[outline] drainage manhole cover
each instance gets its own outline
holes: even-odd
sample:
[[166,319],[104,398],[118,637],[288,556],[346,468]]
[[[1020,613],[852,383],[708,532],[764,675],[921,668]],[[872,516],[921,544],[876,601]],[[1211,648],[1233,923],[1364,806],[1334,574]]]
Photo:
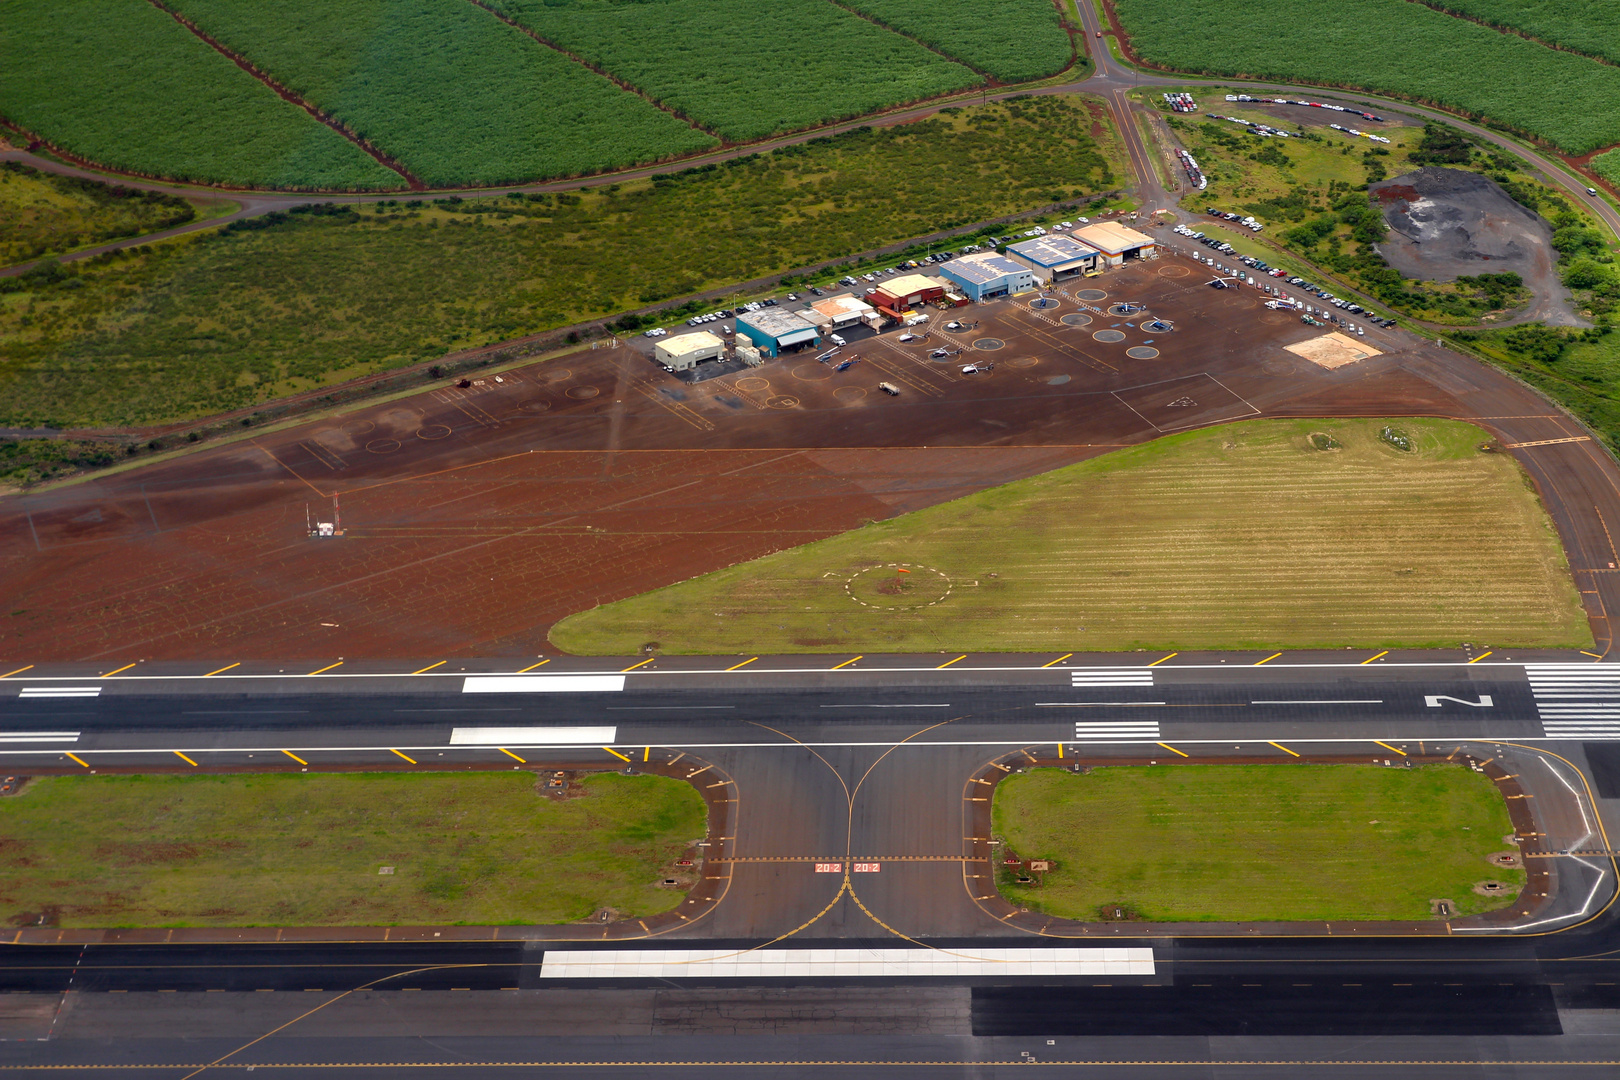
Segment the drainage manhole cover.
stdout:
[[1081,313],[1072,313],[1067,315],[1062,316],[1060,321],[1071,326],[1082,327],[1088,325],[1092,322],[1091,316]]
[[1002,340],[993,338],[983,338],[973,341],[973,347],[978,350],[989,351],[996,350],[1002,348],[1005,344]]
[[1159,356],[1159,350],[1146,346],[1138,346],[1127,349],[1126,355],[1132,358],[1146,360],[1153,359]]
[[1077,298],[1083,301],[1094,302],[1105,299],[1108,295],[1105,291],[1097,289],[1086,289],[1080,291],[1076,294]]
[[1117,330],[1108,329],[1095,332],[1092,336],[1096,341],[1110,343],[1122,341],[1127,337],[1123,332]]

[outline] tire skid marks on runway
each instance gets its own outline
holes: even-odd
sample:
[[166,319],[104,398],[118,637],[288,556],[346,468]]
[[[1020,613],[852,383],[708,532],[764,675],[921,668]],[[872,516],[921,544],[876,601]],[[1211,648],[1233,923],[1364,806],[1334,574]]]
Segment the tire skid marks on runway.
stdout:
[[650,380],[641,380],[634,384],[635,390],[689,425],[701,431],[712,431],[716,429],[716,425],[683,403],[674,400],[665,394]]
[[1573,738],[1593,740],[1620,740],[1620,666],[1577,664],[1526,664],[1525,668],[1545,734],[1548,738]]

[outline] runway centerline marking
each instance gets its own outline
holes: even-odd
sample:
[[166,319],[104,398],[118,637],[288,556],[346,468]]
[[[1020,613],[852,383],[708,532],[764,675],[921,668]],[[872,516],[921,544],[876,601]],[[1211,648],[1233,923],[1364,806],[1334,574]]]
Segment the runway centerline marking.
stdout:
[[1315,705],[1338,704],[1383,704],[1382,699],[1321,699],[1317,700],[1259,700],[1251,701],[1250,705]]
[[951,703],[919,703],[914,704],[824,704],[818,707],[825,709],[862,708],[949,708]]
[[680,706],[606,707],[604,711],[698,711],[733,710],[737,706]]

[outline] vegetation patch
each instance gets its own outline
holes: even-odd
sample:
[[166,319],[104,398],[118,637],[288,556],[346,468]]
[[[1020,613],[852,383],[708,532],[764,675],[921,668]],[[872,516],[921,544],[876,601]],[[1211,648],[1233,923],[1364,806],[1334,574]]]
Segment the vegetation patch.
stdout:
[[606,908],[624,917],[642,917],[674,908],[685,893],[657,886],[686,848],[706,832],[706,809],[699,794],[683,781],[653,776],[585,776],[571,799],[551,800],[538,793],[535,773],[517,771],[496,773],[342,774],[264,774],[217,776],[77,776],[34,779],[18,796],[0,798],[1,912],[15,925],[46,923],[65,927],[452,924],[545,924],[578,921]]
[[[584,173],[669,157],[715,145],[715,139],[464,0],[287,0],[270,6],[256,0],[171,0],[174,7],[210,34],[396,160],[421,180],[440,186],[483,185]],[[628,5],[644,13],[650,5]]]
[[[550,640],[573,653],[625,655],[651,639],[673,653],[1002,651],[1439,646],[1486,642],[1503,645],[1590,646],[1590,631],[1554,529],[1512,456],[1479,452],[1486,433],[1464,422],[1425,420],[1255,420],[1167,437],[571,616],[553,627]],[[909,589],[877,593],[898,567],[914,568]],[[1380,433],[1387,428],[1411,447],[1400,450]],[[1321,435],[1338,449],[1320,453]]]
[[0,265],[11,265],[112,240],[166,229],[194,220],[198,211],[188,200],[170,195],[43,172],[14,161],[0,163]]
[[744,141],[966,88],[983,81],[972,71],[826,0],[661,0],[649,4],[607,0],[490,0],[491,7],[733,141]]
[[185,180],[252,186],[343,189],[398,188],[402,181],[345,138],[286,101],[145,0],[11,0],[0,7],[0,114],[66,151],[116,169]]
[[1068,65],[1074,52],[1070,39],[1051,0],[994,0],[973,4],[942,4],[929,0],[844,0],[844,4],[1004,82],[1019,82],[1058,73]]
[[1576,155],[1620,142],[1620,68],[1480,25],[1404,0],[1342,0],[1326,5],[1290,0],[1255,0],[1238,6],[1170,0],[1115,0],[1115,7],[1136,54],[1149,62],[1182,70],[1220,75],[1308,81],[1391,93],[1484,116],[1539,136]]
[[56,267],[0,290],[0,424],[82,426],[148,424],[221,412],[340,380],[881,246],[914,236],[1109,190],[1116,181],[1110,159],[1090,133],[1105,114],[1094,98],[1055,95],[961,109],[901,127],[860,130],[730,162],[585,192],[469,199],[393,199],[362,207],[312,207],[240,221],[219,230]]
[[1594,4],[1586,0],[1419,0],[1430,7],[1478,20],[1490,26],[1513,30],[1567,49],[1620,62],[1620,9],[1604,4]]
[[[992,808],[995,833],[1020,860],[1049,860],[1053,867],[1035,882],[1021,884],[1005,866],[998,868],[1000,891],[1013,902],[1053,916],[1084,920],[1135,918],[1158,922],[1223,922],[1432,919],[1431,899],[1453,899],[1457,916],[1475,914],[1510,904],[1525,883],[1525,872],[1491,863],[1513,830],[1505,802],[1490,778],[1459,765],[1428,765],[1406,768],[1371,765],[1249,765],[1100,766],[1083,773],[1040,768],[1005,777],[996,787]],[[1474,885],[1493,880],[1508,887],[1475,892]]]

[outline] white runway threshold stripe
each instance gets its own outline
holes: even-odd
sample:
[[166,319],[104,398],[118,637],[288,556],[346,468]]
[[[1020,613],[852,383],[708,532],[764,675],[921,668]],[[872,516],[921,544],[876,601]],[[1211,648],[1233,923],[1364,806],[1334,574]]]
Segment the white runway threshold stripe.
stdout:
[[1620,665],[1584,665],[1526,664],[1525,668],[1545,735],[1550,738],[1601,741],[1620,740]]
[[566,746],[604,746],[613,744],[616,737],[616,726],[599,727],[483,727],[453,728],[450,741],[451,746],[515,747]]
[[68,742],[77,742],[80,732],[47,732],[21,733],[5,732],[0,734],[0,744],[15,743]]
[[1153,671],[1147,668],[1083,668],[1071,670],[1071,686],[1080,687],[1153,686]]
[[1095,722],[1076,722],[1074,730],[1074,741],[1080,742],[1104,740],[1144,740],[1157,741],[1160,737],[1159,723],[1155,721],[1097,721]]
[[622,674],[604,675],[496,676],[467,676],[463,688],[463,693],[575,693],[618,692],[624,689],[626,676]]
[[541,979],[801,978],[805,977],[1116,976],[1155,975],[1152,948],[1118,947],[994,948],[966,947],[957,949],[895,948],[761,949],[743,952],[682,949],[640,950],[545,950],[540,975]]
[[20,691],[18,697],[24,699],[59,698],[98,698],[102,687],[89,687],[23,686]]

